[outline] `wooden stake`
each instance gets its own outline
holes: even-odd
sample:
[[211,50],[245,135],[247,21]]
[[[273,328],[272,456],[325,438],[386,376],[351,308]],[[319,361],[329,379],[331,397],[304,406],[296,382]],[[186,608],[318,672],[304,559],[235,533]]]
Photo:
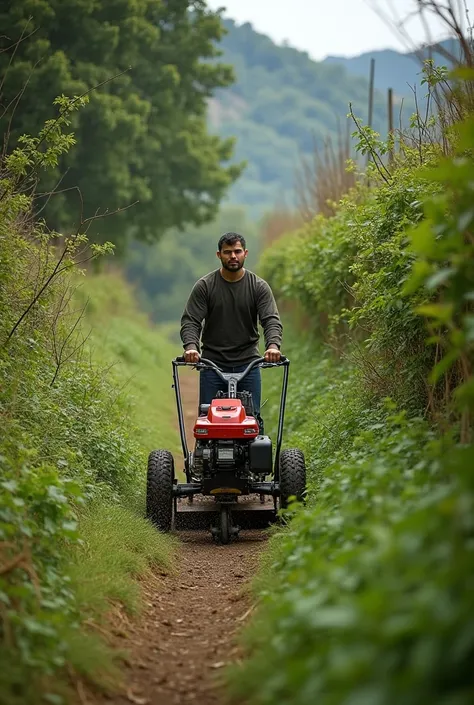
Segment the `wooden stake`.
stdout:
[[[388,135],[390,141],[393,137],[393,92],[392,88],[388,88]],[[389,150],[389,164],[392,164],[394,157],[394,147],[393,143]]]

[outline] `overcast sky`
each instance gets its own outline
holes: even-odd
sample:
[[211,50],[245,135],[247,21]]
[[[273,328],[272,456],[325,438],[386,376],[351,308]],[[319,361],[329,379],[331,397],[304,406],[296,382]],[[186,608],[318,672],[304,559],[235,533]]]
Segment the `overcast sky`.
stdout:
[[[313,59],[321,59],[329,55],[353,56],[372,49],[393,48],[404,51],[409,49],[394,29],[387,26],[372,8],[377,7],[391,18],[404,19],[417,7],[416,0],[220,0],[207,0],[209,8],[227,7],[224,15],[236,20],[238,24],[250,22],[256,30],[269,36],[279,44],[286,40],[292,46],[308,52]],[[419,20],[413,18],[406,24],[411,40],[419,43],[425,40],[426,35]],[[467,7],[470,14],[470,24],[474,23],[474,0],[451,0],[457,5]],[[446,36],[446,31],[441,23],[432,21],[430,26],[434,37]],[[445,5],[447,0],[441,0]]]

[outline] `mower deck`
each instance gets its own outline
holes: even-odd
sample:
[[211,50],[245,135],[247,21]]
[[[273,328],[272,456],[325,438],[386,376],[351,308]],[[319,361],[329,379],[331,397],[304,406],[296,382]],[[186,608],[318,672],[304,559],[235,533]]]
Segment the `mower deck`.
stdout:
[[[191,503],[187,498],[177,499],[174,526],[176,530],[207,530],[219,515],[221,504],[213,498],[200,495],[195,497]],[[253,529],[266,528],[276,521],[276,514],[272,497],[265,497],[262,504],[259,495],[248,495],[243,497],[239,497],[238,501],[229,505],[236,525],[241,529]]]

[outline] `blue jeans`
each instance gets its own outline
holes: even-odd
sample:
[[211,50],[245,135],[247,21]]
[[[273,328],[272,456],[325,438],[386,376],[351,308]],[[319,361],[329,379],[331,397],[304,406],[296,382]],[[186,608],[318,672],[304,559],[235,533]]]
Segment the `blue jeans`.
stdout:
[[[210,404],[216,393],[220,390],[227,392],[228,386],[212,369],[206,369],[200,371],[200,404]],[[256,417],[259,418],[261,401],[261,375],[260,368],[256,367],[237,384],[237,391],[249,391],[252,395],[253,405]],[[242,372],[246,369],[247,365],[240,365],[232,367],[221,367],[222,371],[226,373],[231,372],[237,373]]]

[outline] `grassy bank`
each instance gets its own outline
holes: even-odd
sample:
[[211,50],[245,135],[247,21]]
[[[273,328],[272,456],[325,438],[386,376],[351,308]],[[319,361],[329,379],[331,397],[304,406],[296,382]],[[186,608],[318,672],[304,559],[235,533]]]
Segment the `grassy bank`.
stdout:
[[131,420],[135,429],[135,439],[145,453],[156,447],[164,447],[173,452],[180,450],[176,421],[176,404],[172,387],[171,360],[181,352],[181,345],[175,345],[170,342],[166,333],[151,323],[147,315],[140,310],[132,290],[119,273],[112,272],[86,278],[77,288],[75,297],[79,306],[86,306],[84,326],[91,331],[90,346],[95,359],[105,366],[113,365],[111,372],[119,387],[123,387],[129,404]]
[[[0,700],[10,705],[67,700],[79,681],[113,689],[120,687],[119,655],[108,646],[108,616],[114,605],[135,614],[140,608],[140,592],[137,581],[156,566],[168,571],[172,563],[173,541],[161,535],[143,519],[146,457],[151,446],[176,446],[176,434],[170,422],[171,396],[169,362],[175,349],[139,314],[129,290],[119,277],[92,277],[76,292],[77,279],[69,270],[49,286],[38,304],[15,326],[56,264],[48,243],[36,232],[25,232],[10,217],[16,196],[12,193],[6,209],[0,215],[0,224],[9,237],[1,240],[1,268],[2,346],[0,355],[2,434],[0,440],[0,598],[1,658]],[[90,299],[90,310],[80,319],[84,296]]]
[[[248,658],[229,672],[230,691],[236,700],[255,705],[369,705],[469,704],[474,696],[474,682],[470,665],[474,656],[472,514],[474,507],[473,385],[474,341],[472,330],[474,290],[473,205],[474,124],[472,117],[451,131],[452,151],[447,157],[432,143],[420,146],[423,169],[416,168],[420,157],[408,148],[389,174],[369,190],[361,186],[341,202],[335,217],[317,218],[302,231],[282,239],[262,261],[262,270],[281,300],[303,312],[309,330],[304,335],[288,326],[284,350],[292,360],[286,445],[300,447],[306,454],[309,478],[306,507],[293,507],[293,518],[287,528],[274,535],[254,588],[260,607],[243,636]],[[269,386],[268,420],[275,425],[277,389]]]

